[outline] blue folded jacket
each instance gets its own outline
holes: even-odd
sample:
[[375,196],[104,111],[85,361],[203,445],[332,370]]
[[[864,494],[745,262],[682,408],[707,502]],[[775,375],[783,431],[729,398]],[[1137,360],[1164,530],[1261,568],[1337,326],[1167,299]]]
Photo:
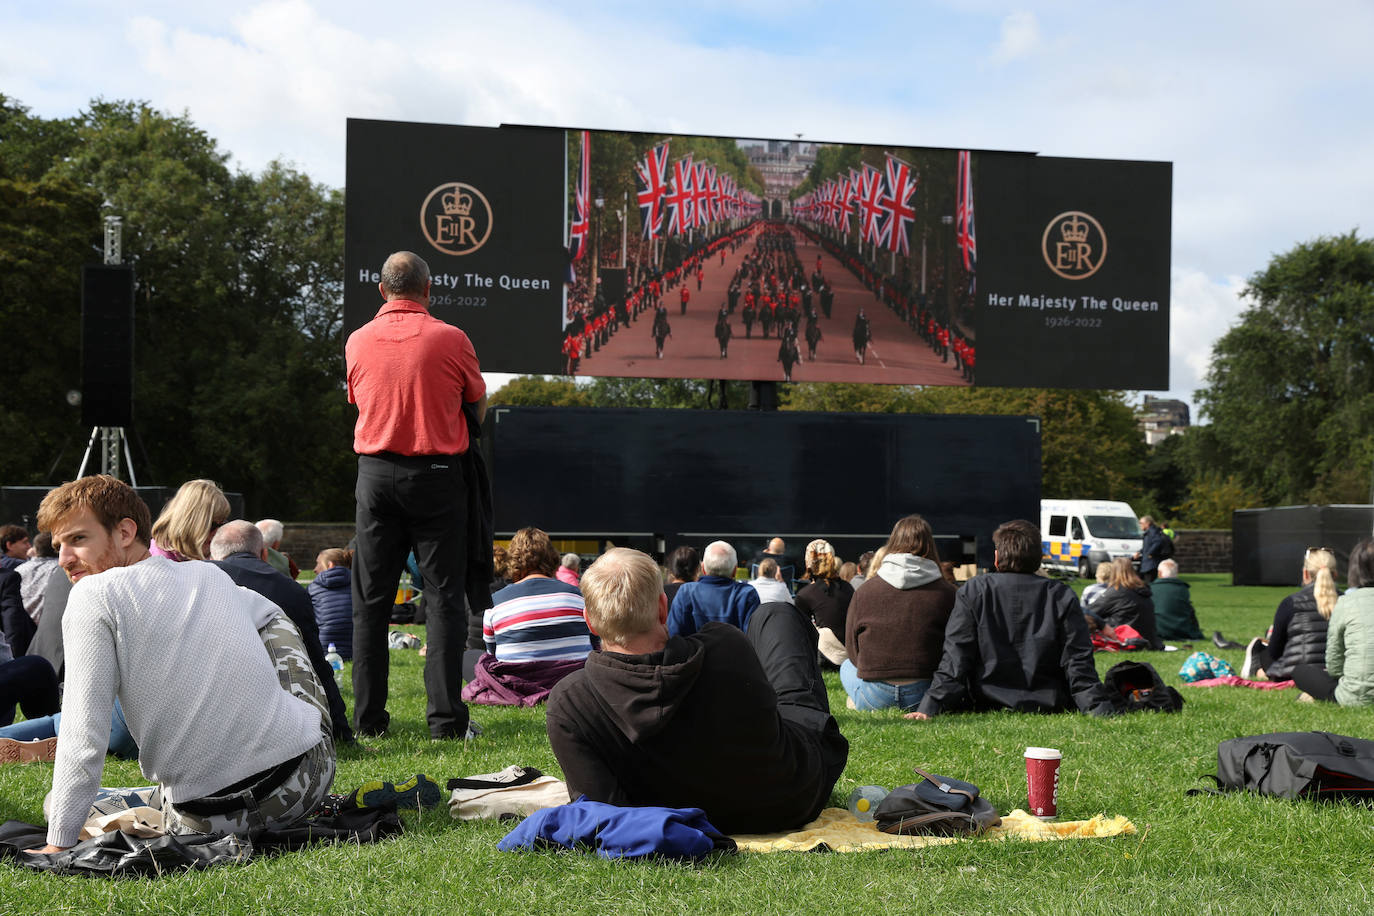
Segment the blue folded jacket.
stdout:
[[499,842],[498,849],[505,851],[542,848],[566,848],[591,847],[602,858],[635,858],[651,856],[698,859],[716,850],[735,852],[736,843],[712,826],[700,808],[622,807],[591,801],[582,796],[570,804],[539,810],[528,817]]

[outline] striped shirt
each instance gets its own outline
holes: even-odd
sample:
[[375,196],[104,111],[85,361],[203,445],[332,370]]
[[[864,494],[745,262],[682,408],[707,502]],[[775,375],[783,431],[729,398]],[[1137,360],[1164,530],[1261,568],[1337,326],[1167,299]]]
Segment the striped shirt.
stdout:
[[592,650],[591,634],[586,624],[583,598],[578,588],[554,579],[535,576],[501,589],[492,596],[495,606],[484,613],[483,634],[487,651],[501,661],[510,662],[574,660],[585,658]]

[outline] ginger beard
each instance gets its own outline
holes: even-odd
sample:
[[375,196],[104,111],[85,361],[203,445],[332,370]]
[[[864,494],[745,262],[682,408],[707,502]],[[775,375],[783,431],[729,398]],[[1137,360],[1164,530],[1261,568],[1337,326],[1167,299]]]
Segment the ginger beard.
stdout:
[[59,564],[72,583],[114,567],[128,565],[128,549],[133,542],[137,525],[130,519],[121,519],[112,531],[106,529],[89,509],[81,509],[53,527],[54,544],[59,544]]

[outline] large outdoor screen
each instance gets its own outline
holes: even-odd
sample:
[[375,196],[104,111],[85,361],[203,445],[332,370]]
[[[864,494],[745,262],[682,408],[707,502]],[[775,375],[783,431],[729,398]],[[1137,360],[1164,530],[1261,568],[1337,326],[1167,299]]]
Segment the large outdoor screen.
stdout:
[[1046,157],[1021,153],[518,127],[489,128],[352,120],[348,121],[345,318],[350,333],[380,308],[379,269],[389,252],[414,250],[432,267],[432,314],[465,329],[486,371],[538,374],[907,384],[1160,389],[1168,387],[1171,163]]

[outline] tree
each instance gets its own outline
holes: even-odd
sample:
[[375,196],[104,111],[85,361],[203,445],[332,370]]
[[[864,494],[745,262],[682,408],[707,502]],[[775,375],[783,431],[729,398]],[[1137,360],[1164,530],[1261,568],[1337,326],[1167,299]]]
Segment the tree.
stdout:
[[1258,492],[1248,488],[1234,475],[1223,476],[1217,472],[1204,473],[1191,484],[1187,500],[1179,507],[1179,523],[1198,528],[1230,529],[1232,525],[1232,515],[1235,510],[1256,507],[1262,504]]
[[[597,378],[580,383],[566,377],[521,376],[511,381],[490,396],[492,405],[641,408],[706,408],[719,406],[720,389],[710,380],[617,378]],[[746,406],[748,397],[748,383],[727,381],[725,392],[727,406],[738,409]]]
[[1374,241],[1358,238],[1354,231],[1342,236],[1317,238],[1274,257],[1264,270],[1253,275],[1244,293],[1252,302],[1235,326],[1216,343],[1205,387],[1196,394],[1211,425],[1217,461],[1212,468],[1258,494],[1268,505],[1317,501],[1365,502],[1369,496],[1369,470],[1374,459]]
[[306,519],[348,518],[352,501],[351,410],[342,391],[342,195],[277,162],[258,176],[229,170],[226,153],[185,115],[170,116],[135,102],[95,101],[83,115],[57,123],[33,119],[19,106],[0,98],[0,317],[4,321],[3,363],[24,373],[24,383],[0,410],[0,435],[8,445],[0,459],[0,481],[45,484],[72,476],[79,458],[72,436],[85,443],[76,412],[60,401],[68,389],[79,387],[80,264],[98,260],[102,216],[115,213],[124,219],[123,255],[135,268],[135,417],[132,437],[140,481],[174,486],[191,477],[208,477],[245,494],[248,512]]
[[1154,515],[1162,519],[1175,517],[1188,495],[1189,482],[1193,477],[1187,462],[1187,435],[1192,429],[1182,433],[1171,435],[1149,448],[1135,482],[1141,495],[1133,505],[1137,512]]
[[0,403],[0,481],[8,485],[41,485],[56,460],[71,474],[78,464],[86,433],[79,427],[80,411],[66,402],[66,392],[80,388],[80,305],[82,264],[99,260],[101,233],[99,211],[101,198],[94,189],[54,172],[51,167],[66,155],[75,141],[75,127],[68,121],[53,122],[31,117],[25,108],[0,95],[0,329],[0,359],[9,383],[6,397]]
[[489,400],[490,406],[542,406],[581,407],[592,406],[584,385],[580,386],[568,377],[519,376],[509,381],[503,386],[490,394]]

